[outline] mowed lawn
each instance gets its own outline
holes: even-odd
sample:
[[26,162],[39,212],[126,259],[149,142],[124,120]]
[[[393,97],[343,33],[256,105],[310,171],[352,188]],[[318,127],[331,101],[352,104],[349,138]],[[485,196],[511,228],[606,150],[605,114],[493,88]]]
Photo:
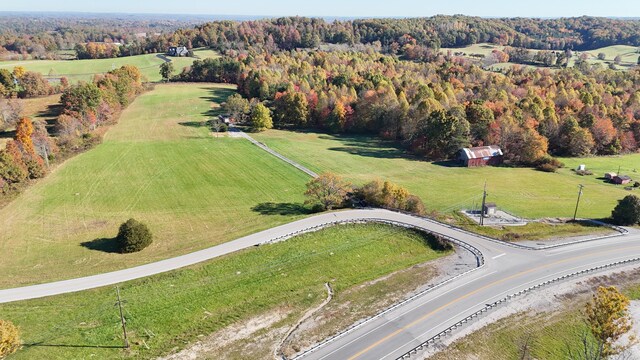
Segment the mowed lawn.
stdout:
[[[424,161],[411,156],[391,143],[364,136],[337,136],[313,132],[296,132],[277,130],[271,130],[254,135],[260,141],[317,172],[334,172],[359,185],[376,178],[396,182],[422,198],[428,209],[446,212],[463,208],[479,207],[485,180],[489,196],[486,201],[496,202],[498,206],[519,216],[532,218],[549,217],[572,217],[578,192],[578,184],[586,184],[582,198],[578,215],[582,217],[600,218],[609,216],[618,199],[632,192],[598,179],[605,171],[616,171],[619,163],[623,169],[640,169],[640,154],[616,157],[576,159],[563,159],[569,166],[555,173],[546,173],[527,168],[489,167],[479,168],[465,168]],[[586,164],[588,168],[593,168],[597,175],[589,177],[578,176],[569,169],[579,164]]]
[[[64,76],[68,78],[70,82],[85,81],[91,81],[94,75],[104,73],[124,65],[133,65],[139,68],[142,74],[146,77],[148,81],[160,81],[159,66],[166,61],[160,56],[164,54],[148,54],[142,55],[105,59],[67,60],[37,60],[15,61],[0,62],[0,68],[12,70],[15,66],[23,66],[26,70],[31,71],[39,72],[46,77],[58,78]],[[179,58],[169,57],[174,63],[175,72],[179,73],[183,68],[192,64],[195,58],[183,57]],[[194,50],[194,55],[201,59],[220,56],[214,51],[206,49]]]
[[[196,266],[122,284],[120,290],[123,299],[127,301],[124,307],[128,333],[132,348],[128,353],[122,349],[122,335],[118,310],[114,307],[115,289],[110,287],[40,299],[0,305],[1,318],[14,322],[21,330],[24,347],[11,359],[83,359],[152,358],[186,346],[199,339],[200,334],[207,335],[234,323],[259,315],[282,314],[286,317],[275,325],[281,327],[290,326],[307,310],[323,301],[326,297],[325,282],[330,282],[338,298],[346,290],[394,272],[447,255],[452,252],[433,250],[420,232],[378,224],[342,225],[295,237],[284,242],[252,248]],[[349,305],[357,308],[358,302]],[[237,358],[246,358],[240,353]]]
[[[101,145],[64,163],[0,211],[0,274],[0,289],[87,275],[128,267],[198,250],[300,218],[301,214],[267,215],[251,209],[262,203],[301,203],[308,176],[254,146],[244,139],[216,138],[200,122],[211,117],[204,115],[235,90],[229,86],[200,84],[157,85],[155,90],[142,95],[122,114],[119,124],[110,129]],[[147,223],[155,237],[154,243],[142,252],[128,255],[109,253],[98,249],[108,248],[120,224],[131,217]],[[100,239],[84,247],[80,244],[95,240]]]

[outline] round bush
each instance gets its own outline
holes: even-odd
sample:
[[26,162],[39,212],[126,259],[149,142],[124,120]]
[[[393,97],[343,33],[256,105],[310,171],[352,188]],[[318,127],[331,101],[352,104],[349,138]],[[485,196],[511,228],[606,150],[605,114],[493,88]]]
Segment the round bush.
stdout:
[[121,253],[131,253],[140,251],[148,246],[152,243],[152,234],[146,225],[137,221],[134,219],[129,219],[120,226],[117,238],[119,248]]
[[17,351],[20,347],[20,343],[19,332],[16,326],[12,323],[10,321],[0,320],[0,359],[1,359]]

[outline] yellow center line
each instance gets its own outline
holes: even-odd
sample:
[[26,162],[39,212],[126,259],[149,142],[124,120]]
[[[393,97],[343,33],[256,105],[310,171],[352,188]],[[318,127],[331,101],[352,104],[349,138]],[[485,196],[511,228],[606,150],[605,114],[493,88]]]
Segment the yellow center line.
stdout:
[[638,245],[624,248],[595,253],[593,254],[587,254],[561,260],[551,263],[543,265],[527,270],[515,274],[495,281],[482,287],[472,291],[451,301],[448,303],[441,306],[408,324],[372,344],[349,358],[349,360],[352,360],[357,358],[386,341],[392,338],[411,327],[423,321],[427,318],[451,305],[471,296],[481,291],[506,281],[535,271],[541,269],[562,263],[582,258],[590,257],[594,255],[600,255],[638,247]]

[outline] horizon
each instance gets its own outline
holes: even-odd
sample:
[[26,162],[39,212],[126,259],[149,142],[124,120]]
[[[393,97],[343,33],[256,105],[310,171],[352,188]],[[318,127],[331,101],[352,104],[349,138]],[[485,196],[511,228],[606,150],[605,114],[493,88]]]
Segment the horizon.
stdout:
[[101,17],[102,16],[142,16],[161,17],[165,18],[170,16],[194,18],[208,18],[240,21],[289,17],[300,17],[330,20],[383,19],[400,19],[427,18],[439,16],[456,16],[475,17],[487,19],[505,19],[509,18],[548,19],[577,18],[585,17],[630,20],[639,20],[640,16],[615,16],[593,15],[551,16],[484,16],[461,13],[451,14],[444,14],[440,13],[431,15],[391,16],[349,16],[327,15],[299,15],[277,14],[267,15],[249,14],[245,14],[183,13],[176,14],[170,13],[138,12],[102,12],[80,11],[36,11],[0,10],[0,17],[11,15],[39,15],[43,17],[58,17],[64,15],[71,15],[76,16],[80,15]]
[[491,4],[481,3],[471,0],[460,0],[453,4],[446,3],[418,2],[411,0],[398,0],[391,4],[385,1],[375,1],[354,0],[347,2],[336,0],[325,0],[320,8],[315,4],[294,2],[290,0],[277,1],[266,3],[256,0],[246,0],[240,3],[193,1],[189,3],[177,3],[169,0],[143,1],[132,2],[123,0],[113,0],[108,3],[61,1],[54,3],[43,0],[24,0],[18,3],[11,3],[4,5],[2,13],[28,12],[39,13],[121,14],[142,15],[211,16],[265,18],[295,16],[325,18],[400,18],[429,17],[437,15],[462,15],[489,18],[556,18],[590,16],[613,18],[636,18],[640,16],[640,3],[629,0],[620,0],[614,8],[601,2],[576,0],[561,2],[550,0],[540,0],[534,3],[514,3],[508,0],[495,0]]

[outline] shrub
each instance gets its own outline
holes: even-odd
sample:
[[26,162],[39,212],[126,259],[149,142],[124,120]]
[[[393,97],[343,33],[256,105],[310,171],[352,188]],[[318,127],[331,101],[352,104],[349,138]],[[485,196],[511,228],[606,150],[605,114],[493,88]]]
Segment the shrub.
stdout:
[[129,253],[141,251],[152,243],[152,234],[146,225],[133,219],[129,219],[120,226],[117,237],[120,253]]
[[517,233],[509,232],[502,235],[501,238],[504,241],[515,241],[521,238],[521,234]]
[[9,321],[4,320],[0,320],[0,359],[1,359],[11,354],[16,352],[20,347],[21,341],[20,343],[19,332],[17,328],[14,324]]
[[626,195],[623,199],[618,201],[618,203],[612,212],[611,216],[614,222],[619,225],[632,225],[640,222],[640,198],[634,195]]
[[594,175],[592,174],[594,173],[589,170],[574,170],[576,174],[581,176],[590,175]]
[[539,160],[536,165],[536,169],[546,172],[556,172],[557,169],[560,168],[564,167],[564,163],[550,156],[546,155]]
[[640,187],[640,182],[636,181],[635,181],[633,185],[633,187],[637,188]]
[[419,215],[422,215],[426,212],[425,207],[421,199],[417,196],[413,195],[409,195],[407,198],[406,203],[406,211]]
[[544,164],[540,164],[536,166],[536,170],[537,169],[544,172],[556,172],[558,168],[551,164],[546,163]]

